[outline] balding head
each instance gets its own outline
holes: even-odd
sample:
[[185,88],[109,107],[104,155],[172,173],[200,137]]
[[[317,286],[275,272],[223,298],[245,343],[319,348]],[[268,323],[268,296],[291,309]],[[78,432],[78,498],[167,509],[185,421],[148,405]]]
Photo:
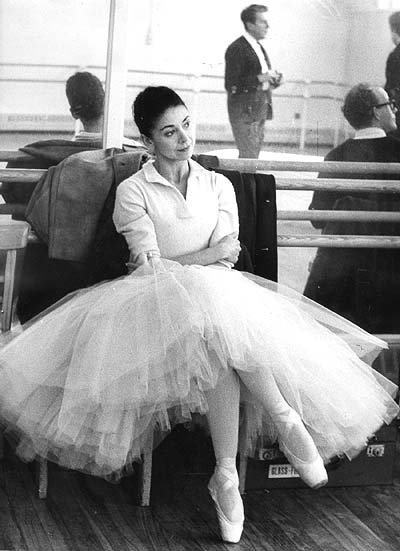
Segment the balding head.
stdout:
[[363,128],[374,127],[382,128],[386,132],[396,130],[396,122],[394,112],[390,104],[388,95],[384,89],[380,87],[374,87],[366,83],[360,83],[353,87],[346,95],[342,109],[345,118],[354,129],[358,130]]

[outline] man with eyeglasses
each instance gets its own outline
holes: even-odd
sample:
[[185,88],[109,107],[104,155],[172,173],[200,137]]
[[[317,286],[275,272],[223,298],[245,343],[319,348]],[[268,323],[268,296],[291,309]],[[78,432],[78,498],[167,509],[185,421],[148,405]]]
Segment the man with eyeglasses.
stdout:
[[[345,118],[355,131],[354,136],[329,152],[325,158],[326,161],[371,162],[400,162],[400,141],[389,134],[396,130],[396,121],[395,114],[397,109],[385,90],[380,87],[373,87],[366,83],[361,83],[353,87],[346,95],[342,109],[343,114]],[[333,192],[315,191],[309,208],[317,210],[332,209],[336,201],[343,197],[343,192]],[[316,221],[312,224],[318,228],[322,228],[325,223]],[[344,178],[353,178],[357,175],[343,175]],[[380,179],[386,179],[383,175]]]
[[263,141],[265,121],[272,119],[272,90],[281,84],[282,74],[272,69],[269,58],[260,41],[265,38],[269,27],[266,15],[268,7],[258,4],[253,4],[241,11],[241,19],[245,28],[245,32],[227,48],[225,55],[225,86],[228,96],[228,112],[232,130],[240,158],[258,158]]
[[[349,319],[370,332],[380,333],[400,332],[400,312],[398,308],[400,301],[400,251],[387,249],[353,249],[319,248],[314,260],[303,294]],[[390,134],[396,129],[395,106],[384,89],[363,83],[355,86],[346,95],[342,110],[346,119],[355,131],[354,136],[335,148],[324,158],[328,161],[400,163],[400,140]],[[400,196],[388,193],[370,192],[337,192],[315,191],[309,208],[313,210],[331,210],[400,211]],[[394,223],[326,222],[312,221],[313,226],[322,230],[322,234],[367,235],[400,235],[400,224]],[[398,176],[385,174],[334,174],[335,178],[353,179],[400,179],[400,169]],[[329,174],[320,174],[320,177],[330,178]]]

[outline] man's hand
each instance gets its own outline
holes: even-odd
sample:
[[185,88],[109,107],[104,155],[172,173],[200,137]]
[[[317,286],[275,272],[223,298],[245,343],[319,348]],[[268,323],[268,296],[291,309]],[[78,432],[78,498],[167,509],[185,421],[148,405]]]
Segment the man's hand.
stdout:
[[268,83],[274,88],[278,87],[282,82],[283,75],[279,72],[274,70],[271,70],[264,73],[257,75],[257,77],[260,83]]
[[268,71],[264,73],[262,73],[257,75],[257,77],[260,83],[269,82],[270,78],[270,72]]

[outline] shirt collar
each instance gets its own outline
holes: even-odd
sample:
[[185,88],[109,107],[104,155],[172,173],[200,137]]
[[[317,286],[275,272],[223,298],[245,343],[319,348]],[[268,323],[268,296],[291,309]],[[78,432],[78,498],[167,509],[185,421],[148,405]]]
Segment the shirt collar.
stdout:
[[102,133],[89,132],[83,131],[79,131],[81,132],[76,133],[73,139],[73,141],[102,141]]
[[260,44],[251,34],[246,31],[243,34],[244,37],[254,49],[260,48]]
[[370,128],[365,128],[357,130],[355,134],[354,139],[367,139],[382,138],[386,137],[386,133],[385,132],[382,128],[374,127],[368,127]]
[[[142,168],[146,181],[150,183],[159,183],[165,185],[172,186],[174,185],[169,182],[154,168],[154,159],[151,159],[145,163]],[[191,159],[188,160],[190,170],[189,175],[189,180],[193,177],[199,176],[204,169],[198,163]]]

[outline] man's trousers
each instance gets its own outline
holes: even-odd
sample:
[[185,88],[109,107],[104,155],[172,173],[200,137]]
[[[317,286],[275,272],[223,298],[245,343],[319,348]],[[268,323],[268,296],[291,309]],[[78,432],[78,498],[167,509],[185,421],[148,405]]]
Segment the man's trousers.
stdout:
[[267,92],[260,90],[252,92],[228,95],[228,112],[233,134],[239,153],[239,158],[258,158],[263,142],[265,121],[272,118],[272,110],[271,105],[268,100],[270,96]]

